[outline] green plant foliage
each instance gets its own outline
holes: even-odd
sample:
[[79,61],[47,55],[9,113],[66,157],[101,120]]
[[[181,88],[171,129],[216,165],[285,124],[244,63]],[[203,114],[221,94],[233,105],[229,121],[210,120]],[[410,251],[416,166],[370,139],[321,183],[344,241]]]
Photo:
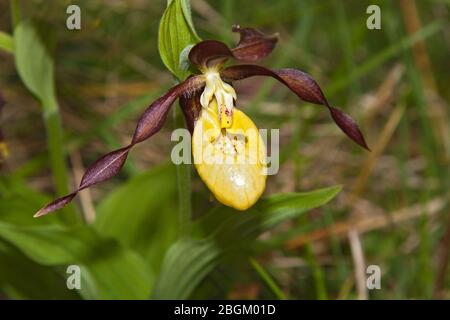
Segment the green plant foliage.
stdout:
[[175,167],[171,164],[166,164],[152,169],[131,179],[106,197],[99,205],[97,212],[97,217],[94,226],[100,234],[106,237],[111,237],[142,255],[149,262],[149,272],[157,273],[166,251],[176,238],[177,226],[177,199],[175,175]]
[[182,54],[184,49],[196,43],[200,40],[195,30],[192,20],[190,6],[188,0],[173,0],[168,2],[168,5],[162,17],[159,28],[158,39],[158,47],[161,58],[166,67],[180,80],[186,78],[189,73],[185,61],[187,56],[186,51]]
[[[362,297],[354,280],[355,266],[346,232],[351,228],[357,229],[366,263],[382,267],[382,290],[368,290],[368,299],[449,299],[450,273],[447,262],[449,223],[449,138],[448,132],[449,89],[447,19],[441,12],[450,0],[412,1],[406,7],[394,1],[380,1],[382,30],[367,29],[366,1],[319,1],[306,0],[260,1],[255,5],[244,5],[236,0],[208,1],[196,7],[191,16],[188,0],[162,0],[122,1],[119,6],[110,1],[82,1],[82,31],[65,29],[67,1],[9,1],[0,1],[0,93],[5,102],[0,117],[0,299],[118,299],[122,298],[267,299],[357,299]],[[174,85],[167,69],[181,82],[193,69],[187,57],[199,34],[231,44],[238,39],[229,29],[235,23],[269,33],[280,32],[280,40],[272,55],[261,63],[270,68],[294,67],[316,76],[330,102],[358,118],[374,152],[367,155],[343,141],[339,131],[328,125],[325,114],[317,106],[300,103],[276,82],[259,78],[237,83],[238,105],[261,128],[280,128],[280,174],[267,180],[268,196],[247,212],[237,212],[208,200],[209,192],[191,166],[157,165],[149,170],[140,168],[161,158],[157,146],[169,145],[169,129],[185,126],[180,107],[174,104],[165,130],[141,146],[128,159],[120,176],[91,190],[96,218],[92,225],[64,224],[67,209],[35,220],[32,213],[79,182],[70,168],[67,153],[79,152],[85,169],[100,152],[117,149],[129,141],[131,132],[142,111]],[[325,186],[337,180],[349,191],[361,188],[356,197],[304,214],[335,196],[332,188],[304,194],[278,194],[284,190],[301,191],[314,186]],[[82,268],[82,290],[67,290],[67,269],[73,263]],[[399,110],[405,109],[388,138],[385,134]],[[59,45],[54,57],[48,43],[57,32]],[[369,223],[387,216],[389,223]],[[64,113],[65,133],[60,123],[60,112]],[[355,211],[365,213],[353,224]],[[417,28],[407,27],[413,19]],[[301,245],[299,238],[312,242]],[[82,199],[74,200],[73,210]],[[40,114],[45,128],[38,124]],[[18,76],[24,84],[20,89]]]
[[251,264],[255,270],[261,278],[270,289],[276,298],[280,300],[286,300],[287,298],[286,296],[269,274],[256,260],[251,258],[250,261]]
[[4,52],[13,53],[14,49],[14,45],[13,38],[8,34],[2,31],[0,31],[0,49],[6,51]]
[[89,299],[145,299],[149,294],[152,281],[146,269],[146,265],[140,257],[131,251],[125,249],[114,240],[101,238],[93,229],[87,226],[68,228],[57,226],[19,226],[0,222],[0,238],[17,248],[29,258],[37,263],[47,266],[57,266],[65,268],[69,265],[75,264],[81,267],[81,288],[80,292],[83,297]]
[[[55,92],[54,75],[54,64],[49,49],[52,38],[48,29],[46,42],[43,37],[37,25],[29,20],[23,20],[15,26],[14,33],[14,51],[16,68],[24,84],[39,100],[42,106],[44,122],[48,138],[47,143],[49,151],[50,163],[52,169],[56,190],[59,195],[68,194],[68,178],[65,160],[65,150],[62,141],[63,134],[59,112],[59,108]],[[61,216],[62,220],[67,223],[76,223],[80,220],[73,210],[69,208],[65,210],[66,214]]]
[[170,248],[164,261],[161,273],[158,278],[153,294],[154,299],[186,299],[206,275],[213,270],[223,256],[240,251],[255,239],[263,232],[277,225],[282,222],[299,216],[307,211],[325,204],[336,196],[340,189],[339,185],[306,193],[277,194],[261,200],[244,214],[240,214],[234,210],[224,206],[220,206],[213,209],[206,216],[195,223],[196,239],[180,239]]
[[42,40],[37,28],[31,21],[25,20],[18,24],[14,31],[15,62],[17,70],[22,80],[28,89],[45,105],[51,104],[55,101],[54,76],[54,66],[52,57],[48,49]]
[[58,223],[59,219],[56,215],[48,217],[49,219],[38,221],[32,218],[30,214],[50,200],[50,197],[41,193],[37,192],[28,186],[26,184],[22,179],[9,177],[0,177],[0,221],[18,225],[38,225]]
[[55,269],[46,267],[35,262],[16,249],[0,241],[0,255],[2,259],[0,259],[0,286],[8,297],[15,299],[81,299],[76,290],[68,290],[66,286],[66,281],[61,272]]

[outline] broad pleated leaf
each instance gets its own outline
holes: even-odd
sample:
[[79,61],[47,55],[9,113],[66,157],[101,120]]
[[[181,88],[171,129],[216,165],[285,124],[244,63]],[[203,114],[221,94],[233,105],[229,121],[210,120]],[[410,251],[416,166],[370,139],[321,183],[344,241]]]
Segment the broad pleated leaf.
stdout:
[[355,121],[352,120],[350,116],[329,104],[320,87],[311,76],[301,71],[293,69],[289,69],[271,70],[261,66],[255,65],[239,65],[227,68],[221,71],[221,76],[228,81],[239,80],[255,76],[268,76],[276,79],[285,85],[300,98],[305,101],[316,104],[323,105],[327,107],[333,119],[338,126],[348,137],[361,146],[369,150],[369,149],[361,132]]
[[66,228],[58,226],[37,226],[29,227],[12,225],[0,222],[0,238],[15,247],[32,260],[42,265],[51,266],[61,266],[65,269],[69,265],[78,265],[81,269],[81,287],[80,294],[87,299],[144,299],[148,297],[153,280],[147,271],[146,265],[142,259],[133,252],[123,249],[116,241],[103,239],[91,228],[86,226],[75,228]]
[[225,254],[240,253],[260,234],[284,221],[297,217],[307,211],[325,204],[336,196],[341,187],[332,187],[306,193],[277,194],[261,200],[244,214],[240,214],[231,208],[220,206],[212,210],[203,218],[195,223],[195,239],[182,239],[173,245],[165,257],[161,272],[153,291],[153,299],[187,299],[196,287],[218,264]]
[[97,215],[94,224],[95,229],[104,237],[112,237],[125,246],[132,249],[142,255],[149,263],[149,272],[157,273],[165,253],[176,238],[179,228],[177,210],[177,192],[175,166],[169,163],[151,169],[146,172],[135,176],[107,195],[99,204],[96,211]]
[[16,67],[21,78],[26,86],[42,103],[55,100],[54,79],[54,66],[52,57],[47,47],[44,43],[41,34],[39,34],[35,25],[30,21],[25,20],[20,22],[14,31],[14,50]]
[[27,185],[27,179],[18,178],[18,177],[14,175],[4,176],[0,179],[0,221],[18,225],[35,225],[38,223],[39,225],[60,223],[60,218],[57,216],[50,216],[37,222],[35,219],[30,219],[30,212],[32,212],[38,207],[51,200],[47,195],[40,193]]
[[163,15],[159,26],[158,39],[158,47],[161,58],[166,67],[180,80],[184,80],[189,73],[180,65],[180,56],[184,49],[189,46],[196,43],[200,40],[194,28],[191,16],[189,2],[188,0],[172,0],[168,5]]
[[10,299],[16,300],[19,299],[29,299],[52,300],[56,299],[63,300],[67,300],[80,299],[80,296],[76,290],[68,290],[66,284],[66,277],[65,270],[59,271],[55,268],[50,268],[39,264],[27,257],[12,246],[0,241],[0,290]]

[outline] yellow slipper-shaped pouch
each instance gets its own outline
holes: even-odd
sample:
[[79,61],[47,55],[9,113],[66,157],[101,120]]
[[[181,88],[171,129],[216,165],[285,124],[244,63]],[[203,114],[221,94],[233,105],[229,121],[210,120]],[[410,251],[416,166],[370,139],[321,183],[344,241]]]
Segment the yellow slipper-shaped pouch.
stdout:
[[239,210],[245,210],[252,206],[260,197],[265,189],[266,175],[266,148],[257,128],[251,119],[238,109],[234,107],[232,117],[232,125],[228,128],[221,128],[218,113],[217,103],[214,98],[207,108],[203,109],[194,129],[192,142],[194,163],[201,178],[219,201],[224,204]]

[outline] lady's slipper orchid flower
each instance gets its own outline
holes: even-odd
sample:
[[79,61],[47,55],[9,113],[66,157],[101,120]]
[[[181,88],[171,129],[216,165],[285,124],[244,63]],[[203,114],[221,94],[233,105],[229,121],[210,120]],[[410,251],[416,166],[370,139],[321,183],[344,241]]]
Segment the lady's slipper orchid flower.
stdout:
[[87,169],[77,190],[70,194],[55,200],[37,212],[34,217],[41,216],[61,208],[70,202],[79,191],[106,180],[117,174],[124,164],[131,148],[135,145],[149,138],[161,129],[172,104],[179,98],[188,129],[193,135],[192,143],[194,163],[201,178],[219,201],[228,206],[241,210],[251,207],[259,198],[265,189],[266,173],[266,148],[252,120],[236,107],[237,96],[231,82],[255,76],[268,76],[276,79],[286,86],[301,99],[308,102],[326,106],[335,122],[347,136],[364,148],[368,149],[363,136],[355,122],[346,114],[329,104],[317,83],[306,73],[293,69],[271,70],[258,65],[246,64],[224,67],[229,58],[246,63],[257,62],[270,54],[277,42],[277,35],[267,36],[254,29],[234,26],[232,31],[240,33],[240,39],[236,47],[231,49],[222,42],[211,40],[202,41],[194,46],[189,53],[189,60],[202,73],[190,77],[183,82],[175,86],[148,107],[139,120],[130,144],[107,154],[99,159]]

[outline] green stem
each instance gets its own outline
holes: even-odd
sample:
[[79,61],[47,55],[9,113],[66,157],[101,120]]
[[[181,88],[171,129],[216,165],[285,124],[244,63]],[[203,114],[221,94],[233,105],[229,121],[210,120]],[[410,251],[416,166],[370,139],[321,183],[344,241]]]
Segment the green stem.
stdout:
[[[42,101],[44,123],[47,135],[47,145],[49,153],[50,163],[57,195],[62,196],[69,193],[67,168],[65,160],[65,149],[63,145],[63,132],[61,124],[61,120],[59,112],[59,108],[55,98],[53,98],[48,101]],[[67,223],[74,223],[79,222],[79,218],[72,206],[68,207],[61,216],[63,221]]]
[[12,23],[14,28],[17,26],[21,19],[20,8],[20,4],[18,0],[11,0],[11,11]]
[[[176,166],[177,182],[178,195],[179,205],[178,211],[179,217],[179,236],[182,237],[190,236],[192,217],[191,187],[191,164],[180,164]],[[180,109],[174,108],[175,128],[183,127],[183,119],[181,114],[178,110]]]
[[58,196],[61,196],[68,193],[68,179],[65,166],[66,167],[64,154],[64,150],[62,144],[62,132],[61,121],[56,101],[51,101],[49,102],[43,102],[43,118],[47,134],[47,142],[50,158],[50,164],[53,172],[56,191]]
[[[29,88],[39,99],[43,110],[43,119],[47,136],[47,143],[50,165],[52,172],[57,195],[61,196],[69,194],[67,169],[65,159],[65,149],[63,143],[63,131],[62,129],[58,103],[56,97],[54,83],[52,83],[46,95]],[[64,211],[59,215],[61,220],[67,224],[74,224],[80,221],[80,217],[76,212],[72,205],[62,210]],[[21,20],[20,0],[11,0],[11,12],[13,28],[15,29]]]
[[191,170],[189,164],[181,164],[177,166],[177,180],[179,203],[179,220],[180,236],[187,236],[190,234],[191,224],[192,211],[191,198]]

